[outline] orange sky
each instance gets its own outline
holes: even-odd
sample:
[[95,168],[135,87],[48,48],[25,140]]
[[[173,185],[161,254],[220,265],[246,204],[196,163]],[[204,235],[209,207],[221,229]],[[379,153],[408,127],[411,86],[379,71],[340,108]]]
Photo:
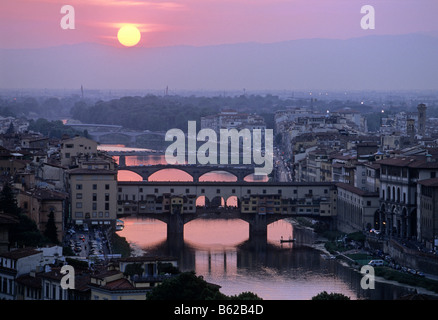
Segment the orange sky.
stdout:
[[[438,0],[370,0],[365,3],[374,5],[376,10],[376,30],[366,32],[360,28],[360,9],[364,2],[359,0],[180,0],[176,1],[138,0],[72,0],[68,2],[57,0],[0,0],[0,47],[7,48],[43,47],[84,42],[91,42],[119,46],[116,39],[117,29],[124,23],[132,23],[138,26],[142,32],[141,46],[195,45],[196,46],[243,42],[273,42],[305,38],[346,38],[374,34],[398,34],[420,32],[438,34],[436,19]],[[75,8],[75,30],[64,30],[60,28],[60,21],[63,16],[60,12],[61,7],[68,4]]]

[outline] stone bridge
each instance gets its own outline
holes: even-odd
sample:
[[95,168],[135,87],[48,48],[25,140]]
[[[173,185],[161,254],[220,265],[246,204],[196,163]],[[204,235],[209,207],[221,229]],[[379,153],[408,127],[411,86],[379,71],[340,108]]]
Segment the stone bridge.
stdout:
[[254,173],[254,166],[248,166],[240,165],[242,166],[223,165],[215,166],[207,165],[209,166],[195,165],[155,165],[133,166],[129,166],[119,165],[118,170],[124,170],[131,171],[136,173],[142,177],[144,181],[148,181],[150,176],[157,172],[167,169],[175,169],[183,171],[190,175],[193,179],[193,182],[199,182],[199,178],[205,174],[210,172],[214,172],[223,171],[229,173],[233,175],[237,178],[237,182],[244,182],[246,177]]

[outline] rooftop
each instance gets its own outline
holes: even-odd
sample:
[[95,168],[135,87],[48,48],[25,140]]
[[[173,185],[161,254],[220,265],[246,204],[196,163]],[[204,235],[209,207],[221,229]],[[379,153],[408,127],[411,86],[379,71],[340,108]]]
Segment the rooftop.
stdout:
[[418,182],[419,184],[429,187],[438,187],[438,178],[430,178],[432,179],[427,179],[419,181]]
[[351,185],[352,184],[345,183],[341,183],[341,182],[336,184],[337,187],[348,191],[356,194],[363,197],[379,197],[379,193],[377,192],[369,192],[358,188]]
[[8,252],[4,252],[0,253],[0,257],[16,260],[26,257],[42,253],[42,251],[32,248],[22,248],[18,249],[12,250]]

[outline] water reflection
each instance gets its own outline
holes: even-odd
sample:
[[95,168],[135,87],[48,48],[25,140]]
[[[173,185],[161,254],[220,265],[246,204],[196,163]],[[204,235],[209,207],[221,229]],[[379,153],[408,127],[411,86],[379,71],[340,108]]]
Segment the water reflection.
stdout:
[[[307,229],[293,228],[289,221],[281,220],[269,225],[267,237],[249,237],[249,225],[240,219],[196,219],[184,225],[184,235],[173,237],[167,237],[167,225],[157,220],[138,217],[125,218],[125,229],[118,234],[125,238],[138,250],[138,254],[148,253],[175,256],[182,271],[194,271],[210,282],[220,285],[222,292],[228,295],[238,294],[244,291],[252,291],[264,299],[287,300],[307,300],[323,291],[341,293],[354,299],[391,300],[412,292],[412,290],[386,283],[375,282],[375,290],[363,290],[360,286],[361,274],[333,260],[323,260],[320,252],[307,246],[315,242],[315,235]],[[167,169],[156,173],[155,181],[193,181],[184,171]],[[126,165],[166,164],[163,155],[149,155],[147,156],[126,156]],[[224,172],[214,172],[203,176],[201,181],[235,181],[231,174]],[[119,171],[118,181],[140,181],[141,177],[129,171]],[[292,237],[297,240],[293,243],[280,243],[281,236],[285,239]]]
[[[255,292],[264,299],[287,300],[308,300],[322,291],[342,293],[353,299],[394,299],[412,291],[405,288],[376,282],[376,290],[364,290],[360,288],[361,273],[341,265],[335,260],[324,260],[319,251],[302,245],[313,242],[314,238],[313,234],[301,229],[293,230],[289,221],[281,220],[268,227],[268,236],[263,238],[249,238],[249,230],[246,223],[237,219],[222,220],[216,219],[196,219],[186,225],[183,238],[166,238],[166,224],[153,219],[144,219],[140,218],[125,218],[125,229],[118,233],[146,253],[174,256],[178,258],[180,269],[184,271],[194,270],[198,275],[202,275],[206,280],[220,285],[222,292],[229,295],[247,291]],[[280,243],[279,239],[293,233],[296,243]]]

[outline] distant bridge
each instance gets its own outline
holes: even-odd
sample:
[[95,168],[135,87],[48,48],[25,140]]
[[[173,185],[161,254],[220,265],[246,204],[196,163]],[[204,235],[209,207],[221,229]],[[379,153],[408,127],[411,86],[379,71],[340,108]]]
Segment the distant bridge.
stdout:
[[199,182],[199,178],[203,176],[204,174],[212,172],[224,171],[229,173],[233,175],[237,178],[237,182],[244,182],[246,177],[254,173],[254,166],[250,165],[241,165],[237,166],[229,165],[220,165],[216,166],[208,165],[203,166],[201,165],[156,165],[134,166],[127,166],[120,162],[118,170],[125,170],[134,172],[141,176],[143,180],[147,181],[151,175],[162,170],[169,169],[177,169],[185,172],[192,177],[194,182]]

